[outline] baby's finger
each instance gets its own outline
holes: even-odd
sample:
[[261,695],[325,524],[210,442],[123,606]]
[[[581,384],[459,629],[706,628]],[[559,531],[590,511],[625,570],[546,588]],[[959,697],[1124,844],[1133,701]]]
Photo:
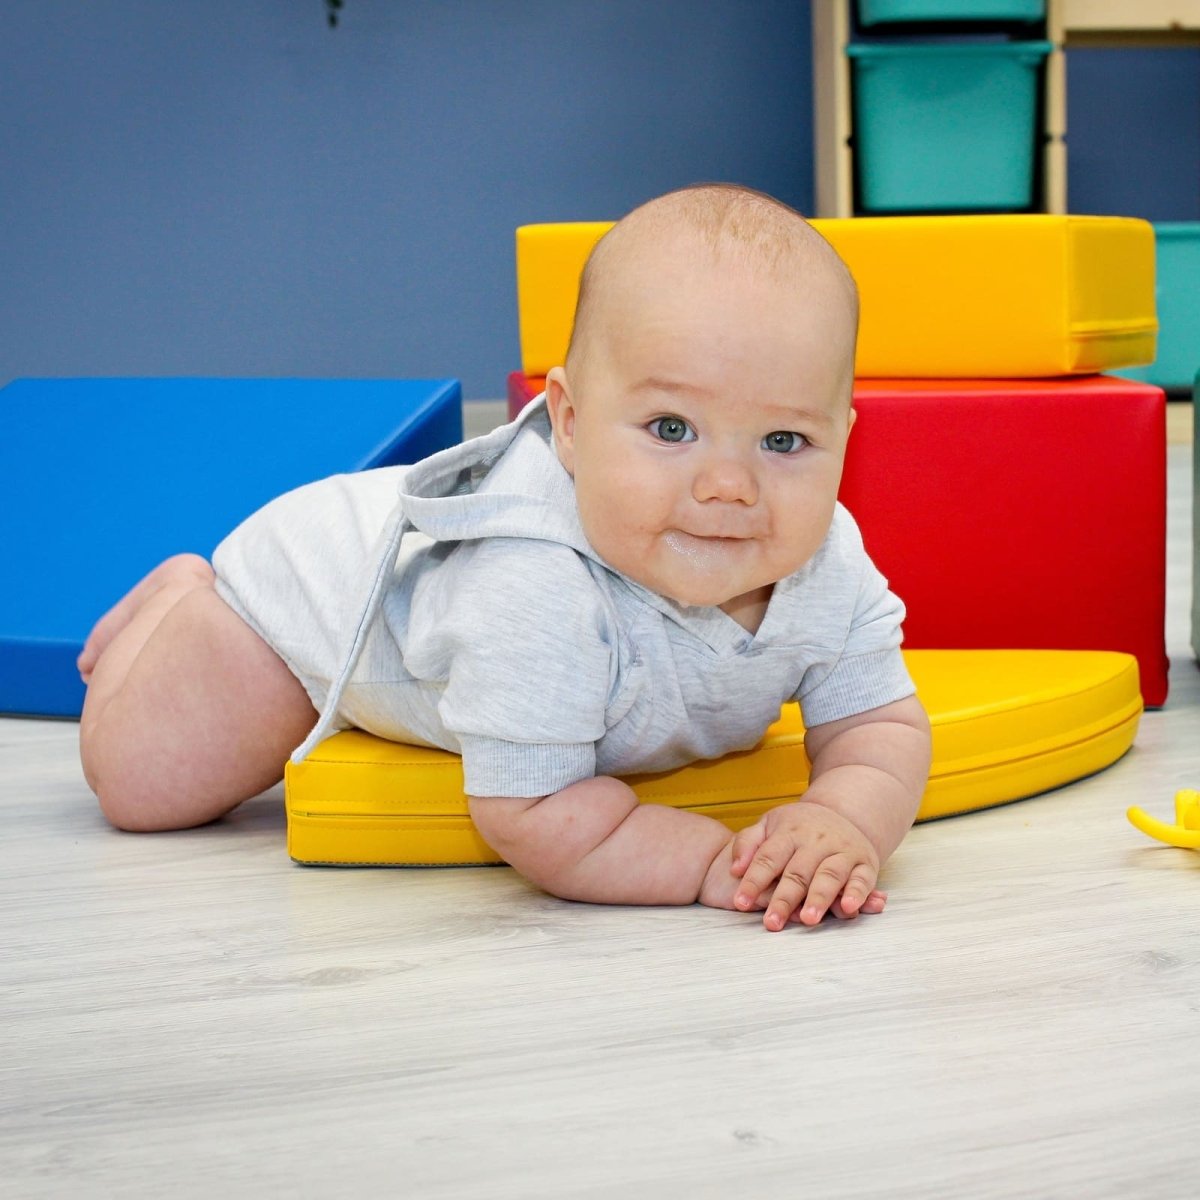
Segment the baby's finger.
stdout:
[[886,904],[886,894],[874,890],[867,898],[857,912],[848,912],[843,909],[841,897],[835,900],[828,911],[839,920],[852,920],[861,915],[873,915],[883,912]]
[[873,891],[876,873],[869,864],[860,862],[853,867],[839,897],[843,911],[850,915],[857,914]]
[[773,836],[766,839],[758,848],[742,875],[742,881],[735,894],[734,905],[746,912],[754,907],[762,892],[777,879],[795,851],[795,847],[790,836]]
[[801,923],[808,925],[817,925],[832,905],[841,895],[851,874],[850,861],[844,854],[835,854],[824,859],[813,874],[801,911]]
[[769,931],[780,931],[795,917],[808,891],[807,874],[803,867],[797,868],[794,859],[784,871],[767,904],[763,919],[765,928]]
[[731,849],[732,858],[731,871],[736,876],[741,876],[750,864],[754,856],[766,838],[766,830],[765,821],[761,819],[752,825],[739,831],[735,835]]

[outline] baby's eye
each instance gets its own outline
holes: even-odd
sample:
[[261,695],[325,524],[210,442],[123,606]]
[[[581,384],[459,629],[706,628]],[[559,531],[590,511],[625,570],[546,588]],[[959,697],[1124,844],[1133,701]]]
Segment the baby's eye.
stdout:
[[696,435],[687,422],[680,418],[672,416],[667,416],[651,422],[650,429],[660,440],[672,443],[680,443],[695,440]]
[[787,454],[798,450],[808,443],[804,436],[794,432],[786,431],[776,431],[767,435],[763,440],[763,448],[778,453]]

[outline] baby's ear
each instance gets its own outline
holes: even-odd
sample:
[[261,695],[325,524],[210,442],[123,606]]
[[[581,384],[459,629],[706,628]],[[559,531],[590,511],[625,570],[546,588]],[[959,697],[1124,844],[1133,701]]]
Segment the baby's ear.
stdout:
[[574,463],[574,437],[576,410],[573,402],[565,369],[560,366],[552,368],[546,377],[546,395],[547,409],[552,426],[555,449],[561,464],[573,477]]

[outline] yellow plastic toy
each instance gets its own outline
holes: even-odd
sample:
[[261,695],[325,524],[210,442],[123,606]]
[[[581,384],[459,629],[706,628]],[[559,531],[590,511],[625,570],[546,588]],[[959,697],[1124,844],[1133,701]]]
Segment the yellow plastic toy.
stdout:
[[[1114,763],[1132,744],[1142,709],[1136,658],[1122,653],[1085,651],[913,650],[904,655],[933,729],[933,767],[917,820],[941,817],[1024,798],[1080,778]],[[478,834],[468,815],[460,758],[444,751],[392,743],[355,730],[327,738],[301,764],[288,763],[285,778],[289,855],[300,863],[341,865],[440,865],[498,863],[499,858]],[[810,773],[798,708],[788,704],[757,748],[659,774],[627,778],[641,800],[702,812],[736,829],[751,824],[769,808],[804,793]]]
[[1127,815],[1132,824],[1142,832],[1166,844],[1179,848],[1200,849],[1200,792],[1189,789],[1178,791],[1175,797],[1176,824],[1170,825],[1156,819],[1137,806],[1127,809]]

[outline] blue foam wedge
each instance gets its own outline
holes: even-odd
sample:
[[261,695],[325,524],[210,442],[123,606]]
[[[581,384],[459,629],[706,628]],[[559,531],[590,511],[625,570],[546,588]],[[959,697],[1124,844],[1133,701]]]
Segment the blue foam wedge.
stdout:
[[292,488],[326,475],[415,461],[462,439],[460,384],[456,380],[140,379],[19,379],[0,390],[0,538],[7,582],[0,590],[0,713],[78,717],[84,693],[74,662],[94,621],[155,564],[173,553],[189,551],[208,556],[226,533],[263,503]]

